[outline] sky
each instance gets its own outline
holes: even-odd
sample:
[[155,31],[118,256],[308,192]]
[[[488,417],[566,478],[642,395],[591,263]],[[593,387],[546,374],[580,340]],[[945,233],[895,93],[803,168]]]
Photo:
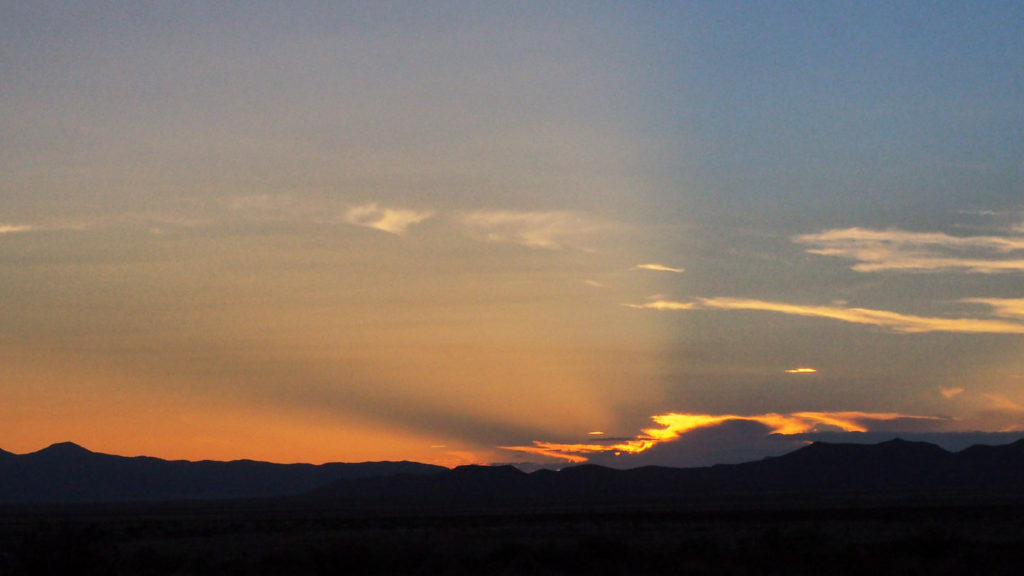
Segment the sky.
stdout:
[[872,441],[900,436],[958,449],[975,442],[1004,443],[1024,436],[1024,40],[1024,4],[1016,2],[253,2],[237,6],[203,2],[0,2],[0,449],[23,454],[66,440],[103,452],[189,460],[246,458],[282,462],[413,460],[447,465],[487,463],[699,466],[779,455],[815,440]]

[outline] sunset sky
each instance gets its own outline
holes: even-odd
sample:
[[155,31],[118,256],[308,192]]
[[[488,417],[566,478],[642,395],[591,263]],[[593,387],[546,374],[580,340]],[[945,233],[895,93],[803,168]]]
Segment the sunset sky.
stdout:
[[502,462],[700,465],[780,454],[813,439],[864,441],[901,435],[957,448],[972,442],[1004,443],[1024,435],[1024,6],[1011,2],[245,2],[3,2],[0,6],[0,448],[21,454],[69,440],[96,451],[190,460],[247,458],[283,462],[414,460],[447,465]]

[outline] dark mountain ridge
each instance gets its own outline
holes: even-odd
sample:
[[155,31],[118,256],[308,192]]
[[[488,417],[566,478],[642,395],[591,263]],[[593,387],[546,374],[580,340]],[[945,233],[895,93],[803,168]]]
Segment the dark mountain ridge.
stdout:
[[246,460],[228,462],[168,460],[144,456],[126,457],[93,452],[73,443],[67,442],[52,445],[36,452],[20,455],[6,452],[0,455],[0,503],[142,501],[279,497],[302,493],[337,480],[400,474],[414,475],[436,473],[447,469],[441,467],[411,462],[385,462],[306,464],[279,464]]
[[762,501],[778,497],[1003,497],[1024,498],[1024,439],[1003,446],[975,446],[953,453],[931,444],[897,439],[873,445],[817,442],[787,454],[748,463],[695,468],[644,467],[622,470],[588,464],[566,468],[560,471],[540,470],[529,474],[511,466],[464,466],[451,469],[411,462],[391,462],[308,464],[277,464],[253,461],[171,461],[148,457],[126,457],[95,453],[71,443],[57,444],[30,454],[19,455],[0,451],[0,503],[202,500],[241,498],[295,497],[304,502],[354,508],[447,510],[519,508],[657,506],[750,498]]
[[928,443],[894,440],[873,445],[816,443],[779,457],[746,463],[698,468],[675,468],[652,466],[622,470],[593,465],[574,466],[557,472],[539,471],[529,474],[514,469],[478,467],[472,470],[458,468],[437,474],[415,477],[396,476],[379,481],[339,480],[308,494],[310,498],[332,500],[338,505],[443,506],[457,504],[472,508],[537,506],[608,507],[687,504],[743,498],[767,499],[778,497],[970,497],[1024,497],[1024,439],[1006,446],[978,446],[955,454]]

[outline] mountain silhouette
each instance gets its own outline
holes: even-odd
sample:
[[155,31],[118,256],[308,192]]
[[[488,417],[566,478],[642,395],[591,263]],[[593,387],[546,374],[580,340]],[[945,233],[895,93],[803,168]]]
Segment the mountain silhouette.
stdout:
[[63,442],[53,444],[31,455],[35,457],[44,457],[67,458],[81,457],[87,455],[96,454],[79,445],[72,442]]
[[1006,446],[976,446],[954,454],[932,444],[897,439],[873,445],[826,443],[818,442],[781,456],[741,464],[719,465],[703,468],[675,468],[652,466],[623,470],[594,465],[579,465],[558,471],[542,470],[528,474],[505,467],[463,467],[426,476],[394,476],[378,481],[340,479],[308,494],[310,498],[331,500],[340,505],[363,506],[374,504],[449,508],[456,505],[504,507],[540,506],[597,507],[646,506],[728,500],[732,498],[819,497],[882,496],[985,497],[1024,496],[1024,439]]
[[0,452],[0,503],[140,501],[277,497],[302,493],[336,480],[404,474],[411,475],[435,473],[447,469],[437,466],[408,462],[329,463],[321,465],[301,464],[278,464],[245,460],[227,462],[209,461],[172,461],[149,457],[125,457],[92,452],[74,443],[63,442],[26,455]]
[[803,492],[840,491],[865,491],[935,489],[948,480],[951,469],[957,465],[955,455],[932,444],[895,439],[875,445],[815,443],[782,456],[745,464],[733,469],[742,472],[735,481],[743,481],[742,487],[748,490],[784,491],[793,487]]
[[410,462],[280,464],[252,461],[171,461],[148,457],[125,457],[92,452],[73,443],[55,444],[37,452],[21,455],[0,451],[0,503],[138,501],[287,497],[345,507],[384,507],[392,509],[521,509],[525,507],[593,507],[653,506],[746,498],[863,496],[1024,497],[1024,439],[1004,446],[973,446],[954,454],[932,444],[897,439],[873,445],[817,442],[787,454],[752,462],[698,468],[642,467],[624,471],[591,464],[527,473],[511,466],[462,466],[452,469]]

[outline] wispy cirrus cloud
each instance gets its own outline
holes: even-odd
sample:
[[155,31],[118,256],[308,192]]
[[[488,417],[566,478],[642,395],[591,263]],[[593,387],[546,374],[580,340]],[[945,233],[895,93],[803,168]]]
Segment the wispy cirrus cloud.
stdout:
[[990,409],[992,409],[1004,412],[1019,413],[1024,413],[1024,406],[1004,396],[997,394],[988,393],[983,395],[988,404]]
[[843,258],[857,262],[851,269],[861,272],[897,271],[928,272],[955,270],[973,273],[1024,272],[1024,235],[1021,228],[1015,228],[1007,235],[954,236],[939,232],[914,232],[896,229],[877,230],[855,227],[794,236],[791,241],[806,246],[809,253]]
[[463,226],[473,235],[490,242],[499,242],[520,244],[531,248],[558,249],[569,247],[588,250],[587,241],[607,226],[585,214],[569,211],[499,211],[479,211],[463,214],[460,220]]
[[420,211],[405,209],[382,208],[376,202],[352,207],[345,213],[344,221],[351,224],[370,228],[394,234],[404,234],[408,227],[419,223],[433,216],[435,212],[430,210]]
[[[634,308],[669,311],[676,310],[740,310],[772,312],[790,315],[830,319],[849,323],[870,325],[902,333],[948,332],[957,333],[1024,334],[1024,323],[1009,321],[996,318],[950,318],[917,316],[888,311],[854,307],[805,305],[745,299],[719,297],[715,298],[700,298],[687,302],[656,300],[642,304],[627,304]],[[975,300],[996,307],[997,315],[1017,318],[1015,314],[1021,311],[1013,305],[1007,305],[1002,314],[992,300]]]
[[323,195],[312,194],[307,196],[286,194],[262,194],[232,197],[226,203],[230,211],[243,217],[258,220],[299,220],[332,224],[340,222],[400,235],[405,233],[410,227],[436,215],[434,210],[415,210],[382,206],[376,202],[370,202],[358,205],[347,205],[338,199]]
[[643,304],[626,304],[627,307],[642,309],[649,309],[663,311],[696,310],[702,308],[698,302],[682,302],[659,299],[656,299]]
[[77,221],[67,220],[59,220],[42,223],[22,224],[0,224],[0,235],[8,235],[47,232],[76,231],[81,231],[95,227],[104,221],[98,219],[90,221],[82,219]]
[[936,417],[886,412],[879,413],[855,411],[817,412],[808,411],[784,414],[772,413],[750,415],[720,414],[669,413],[652,416],[652,421],[660,427],[646,428],[633,438],[610,439],[606,442],[563,443],[535,441],[530,445],[501,447],[505,449],[523,452],[574,463],[586,462],[595,455],[607,455],[640,454],[660,444],[676,441],[691,431],[717,426],[730,422],[744,421],[757,423],[765,427],[769,434],[793,435],[824,431],[867,432],[877,423],[898,420],[942,420]]
[[0,224],[0,235],[7,234],[12,234],[23,233],[28,232],[34,230],[34,227],[30,225],[4,224]]
[[684,272],[685,269],[678,267],[671,267],[658,263],[645,263],[634,266],[634,269],[639,270],[645,270],[654,271],[675,273],[679,274]]
[[297,211],[302,204],[288,194],[255,194],[253,195],[239,195],[231,197],[224,202],[232,212],[241,213],[255,213],[266,214],[270,213],[285,214]]
[[962,299],[963,302],[983,304],[991,307],[995,315],[1000,317],[1018,319],[1024,320],[1024,299],[977,298]]

